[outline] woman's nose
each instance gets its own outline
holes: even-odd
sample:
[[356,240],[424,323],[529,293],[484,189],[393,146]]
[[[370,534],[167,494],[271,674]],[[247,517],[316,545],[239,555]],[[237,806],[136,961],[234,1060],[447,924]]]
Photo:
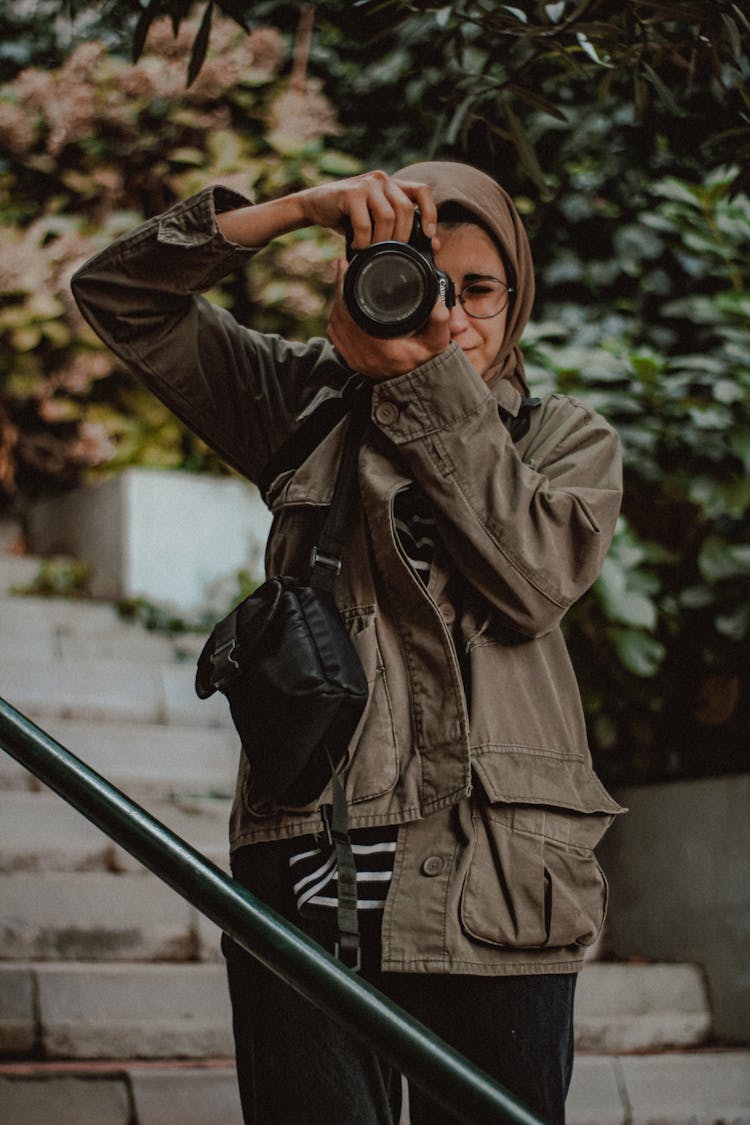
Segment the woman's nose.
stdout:
[[456,336],[462,332],[469,324],[469,319],[460,300],[457,297],[455,305],[450,310],[450,317],[449,324],[452,337]]

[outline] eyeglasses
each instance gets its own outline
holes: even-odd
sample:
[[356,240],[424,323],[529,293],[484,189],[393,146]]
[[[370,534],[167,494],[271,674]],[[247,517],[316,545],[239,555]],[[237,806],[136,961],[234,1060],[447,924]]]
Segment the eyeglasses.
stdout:
[[504,282],[493,277],[483,277],[467,284],[458,294],[458,299],[467,315],[476,319],[490,319],[500,314],[507,307],[511,295],[515,292],[514,288],[509,286]]

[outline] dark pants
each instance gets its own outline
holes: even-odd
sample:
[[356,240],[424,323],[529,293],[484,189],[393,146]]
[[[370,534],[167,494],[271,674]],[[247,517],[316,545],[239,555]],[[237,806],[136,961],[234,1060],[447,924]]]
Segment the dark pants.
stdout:
[[[246,1125],[395,1125],[399,1122],[401,1083],[397,1071],[231,941],[225,942],[240,1090]],[[533,976],[489,977],[463,975],[382,973],[379,968],[380,916],[362,915],[363,977],[496,1079],[550,1125],[564,1125],[564,1103],[572,1071],[574,974],[542,974]],[[331,951],[333,938],[331,926],[298,918],[289,887],[286,845],[270,844],[243,848],[232,859],[235,878]],[[411,1125],[455,1125],[456,1120],[413,1085],[409,1088]]]

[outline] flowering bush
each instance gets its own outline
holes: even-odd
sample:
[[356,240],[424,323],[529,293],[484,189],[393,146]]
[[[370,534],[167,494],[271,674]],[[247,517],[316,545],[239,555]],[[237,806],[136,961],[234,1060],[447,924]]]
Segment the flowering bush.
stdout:
[[[180,198],[215,182],[266,197],[359,168],[330,145],[339,130],[333,109],[314,80],[297,90],[279,76],[287,49],[278,31],[264,27],[248,35],[229,19],[215,21],[209,54],[194,84],[185,89],[185,68],[196,26],[184,22],[177,37],[165,19],[152,26],[147,50],[135,65],[108,54],[99,42],[81,44],[57,70],[26,69],[0,89],[0,447],[0,504],[35,495],[40,489],[70,484],[82,476],[134,464],[220,469],[218,460],[127,374],[89,331],[73,303],[68,282],[79,263],[121,233]],[[234,277],[211,296],[262,326],[301,335],[321,330],[337,245],[333,237],[304,230],[272,247],[250,283]]]

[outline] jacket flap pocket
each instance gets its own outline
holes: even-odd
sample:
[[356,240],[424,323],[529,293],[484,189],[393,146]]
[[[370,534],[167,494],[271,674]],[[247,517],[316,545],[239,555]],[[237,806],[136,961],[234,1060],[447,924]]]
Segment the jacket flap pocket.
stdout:
[[605,813],[616,815],[626,811],[606,790],[592,768],[582,759],[560,757],[534,752],[499,749],[479,751],[473,758],[473,765],[491,803],[541,805],[583,813]]
[[624,811],[610,796],[587,763],[523,754],[483,755],[474,765],[488,796],[477,786],[470,816],[462,809],[465,829],[470,841],[470,856],[461,895],[461,922],[466,933],[476,941],[518,948],[588,946],[596,940],[603,924],[607,901],[607,882],[593,852],[617,813]]
[[470,831],[471,853],[460,901],[461,923],[466,933],[476,941],[514,948],[551,948],[591,945],[601,932],[607,905],[607,883],[590,845],[603,834],[612,818],[607,814],[580,814],[528,807],[521,810],[498,806],[487,806],[474,809]]

